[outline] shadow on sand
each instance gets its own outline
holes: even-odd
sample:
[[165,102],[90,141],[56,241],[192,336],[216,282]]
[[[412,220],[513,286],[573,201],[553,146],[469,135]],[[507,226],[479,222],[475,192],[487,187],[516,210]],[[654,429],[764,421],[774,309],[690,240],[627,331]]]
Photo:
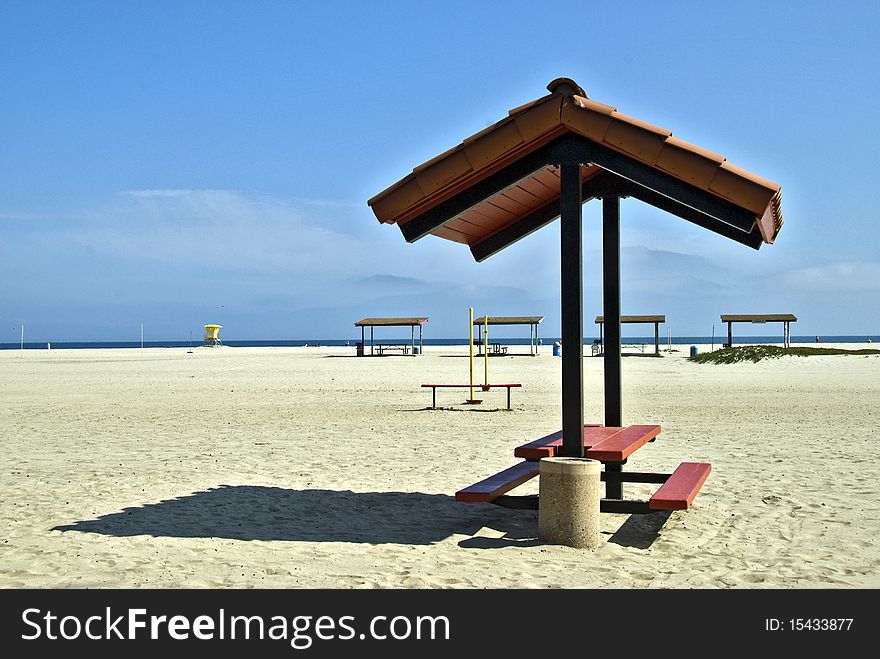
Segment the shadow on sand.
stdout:
[[[140,536],[278,541],[337,542],[426,545],[440,542],[456,534],[470,536],[458,543],[461,548],[492,549],[507,547],[533,547],[545,544],[537,538],[537,516],[535,511],[517,511],[490,505],[460,504],[449,495],[394,492],[357,492],[315,489],[295,490],[275,487],[222,485],[218,487],[176,498],[129,508],[97,518],[54,527],[59,532],[75,531],[118,537]],[[649,548],[668,517],[667,512],[632,516],[607,541],[642,549]],[[492,538],[484,535],[483,529],[490,529]]]
[[393,492],[356,492],[315,489],[295,490],[275,487],[223,485],[215,488],[172,499],[130,508],[93,519],[57,526],[53,530],[86,532],[118,537],[145,535],[161,537],[202,538],[273,541],[344,542],[376,544],[430,544],[442,541],[455,534],[474,535],[485,526],[519,538],[537,535],[535,512],[506,510],[495,506],[463,505],[447,495]]
[[660,531],[673,511],[658,511],[653,513],[631,515],[618,529],[615,533],[608,538],[608,542],[627,547],[642,549],[648,549],[659,536]]

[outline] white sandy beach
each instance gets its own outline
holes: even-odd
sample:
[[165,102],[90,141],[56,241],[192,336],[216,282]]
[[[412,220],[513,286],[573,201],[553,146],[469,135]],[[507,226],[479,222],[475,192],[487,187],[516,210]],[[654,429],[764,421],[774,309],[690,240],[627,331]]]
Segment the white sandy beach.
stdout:
[[[356,358],[352,348],[185,348],[0,351],[0,587],[94,587],[569,588],[573,587],[770,588],[880,586],[880,503],[876,429],[880,424],[880,355],[791,358],[727,365],[699,365],[687,362],[688,345],[660,358],[625,357],[623,363],[624,423],[658,423],[664,433],[629,459],[628,469],[670,471],[681,461],[710,461],[714,469],[691,510],[672,513],[658,533],[656,516],[602,515],[602,546],[592,553],[538,542],[536,512],[454,502],[453,492],[514,463],[513,447],[560,428],[560,362],[545,345],[540,356],[491,358],[490,380],[524,384],[512,394],[513,411],[506,411],[503,391],[488,392],[482,407],[464,408],[465,391],[438,391],[438,402],[455,410],[429,410],[431,395],[420,383],[468,381],[467,347],[428,347],[420,357]],[[587,420],[602,421],[601,358],[585,358]],[[626,485],[628,496],[645,495],[654,485]],[[537,479],[515,492],[537,492]]]

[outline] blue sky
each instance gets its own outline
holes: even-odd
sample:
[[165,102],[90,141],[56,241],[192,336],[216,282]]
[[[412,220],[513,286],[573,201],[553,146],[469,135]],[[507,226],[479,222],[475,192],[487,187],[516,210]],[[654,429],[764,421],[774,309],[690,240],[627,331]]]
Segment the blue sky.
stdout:
[[[423,162],[506,115],[507,110],[542,95],[554,77],[572,76],[590,96],[727,157],[729,161],[781,184],[786,223],[776,243],[754,252],[631,199],[622,202],[622,312],[667,314],[673,335],[709,335],[720,313],[791,312],[800,317],[793,334],[880,334],[880,254],[878,248],[877,120],[880,103],[880,4],[873,2],[678,2],[674,3],[526,2],[14,2],[0,1],[0,342],[17,342],[21,323],[33,341],[136,340],[143,322],[148,340],[185,340],[210,321],[224,324],[224,339],[355,338],[354,320],[371,315],[429,315],[426,337],[466,336],[468,305],[479,314],[544,314],[544,336],[559,333],[558,226],[553,224],[479,265],[465,247],[432,237],[407,245],[397,228],[378,224],[365,201]],[[591,318],[600,312],[600,207],[585,205],[585,334],[595,333]]]

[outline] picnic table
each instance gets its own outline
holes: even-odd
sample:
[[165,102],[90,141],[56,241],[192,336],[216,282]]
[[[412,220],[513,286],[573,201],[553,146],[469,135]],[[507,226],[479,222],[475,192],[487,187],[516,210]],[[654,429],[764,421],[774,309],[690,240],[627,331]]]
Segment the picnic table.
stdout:
[[401,351],[405,355],[409,353],[410,344],[406,343],[380,343],[375,345],[376,352],[381,355],[388,351]]
[[502,355],[506,354],[508,349],[507,346],[504,346],[499,343],[493,343],[491,348],[490,355]]
[[[606,496],[600,501],[600,510],[604,512],[631,513],[646,513],[658,510],[673,510],[688,509],[711,471],[711,465],[707,463],[682,462],[671,474],[623,471],[623,465],[640,448],[657,439],[661,432],[660,425],[632,425],[624,427],[611,427],[598,424],[586,424],[583,430],[584,457],[601,461],[604,467],[601,478],[606,484]],[[473,503],[491,503],[517,509],[538,509],[538,496],[511,496],[506,493],[539,474],[539,462],[542,458],[562,455],[562,431],[558,431],[514,448],[514,455],[523,461],[457,492],[455,496],[458,501]],[[656,483],[662,486],[646,501],[628,500],[623,498],[622,487],[623,482]]]

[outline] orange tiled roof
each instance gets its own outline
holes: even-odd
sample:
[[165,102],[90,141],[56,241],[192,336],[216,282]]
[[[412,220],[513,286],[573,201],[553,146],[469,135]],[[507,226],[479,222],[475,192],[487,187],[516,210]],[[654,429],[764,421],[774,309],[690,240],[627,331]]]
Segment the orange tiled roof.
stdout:
[[[614,107],[594,101],[572,80],[560,77],[548,85],[550,94],[510,110],[507,117],[466,139],[459,145],[414,168],[413,172],[367,201],[376,216],[382,223],[396,223],[402,227],[408,222],[560,136],[573,133],[726,201],[754,216],[761,242],[772,243],[782,226],[781,193],[779,185],[728,163],[725,157],[673,137],[671,131],[620,113]],[[431,230],[431,234],[473,246],[559,197],[559,168],[550,165],[528,175],[503,191],[470,207]],[[582,167],[582,180],[586,181],[602,171],[598,166]]]

